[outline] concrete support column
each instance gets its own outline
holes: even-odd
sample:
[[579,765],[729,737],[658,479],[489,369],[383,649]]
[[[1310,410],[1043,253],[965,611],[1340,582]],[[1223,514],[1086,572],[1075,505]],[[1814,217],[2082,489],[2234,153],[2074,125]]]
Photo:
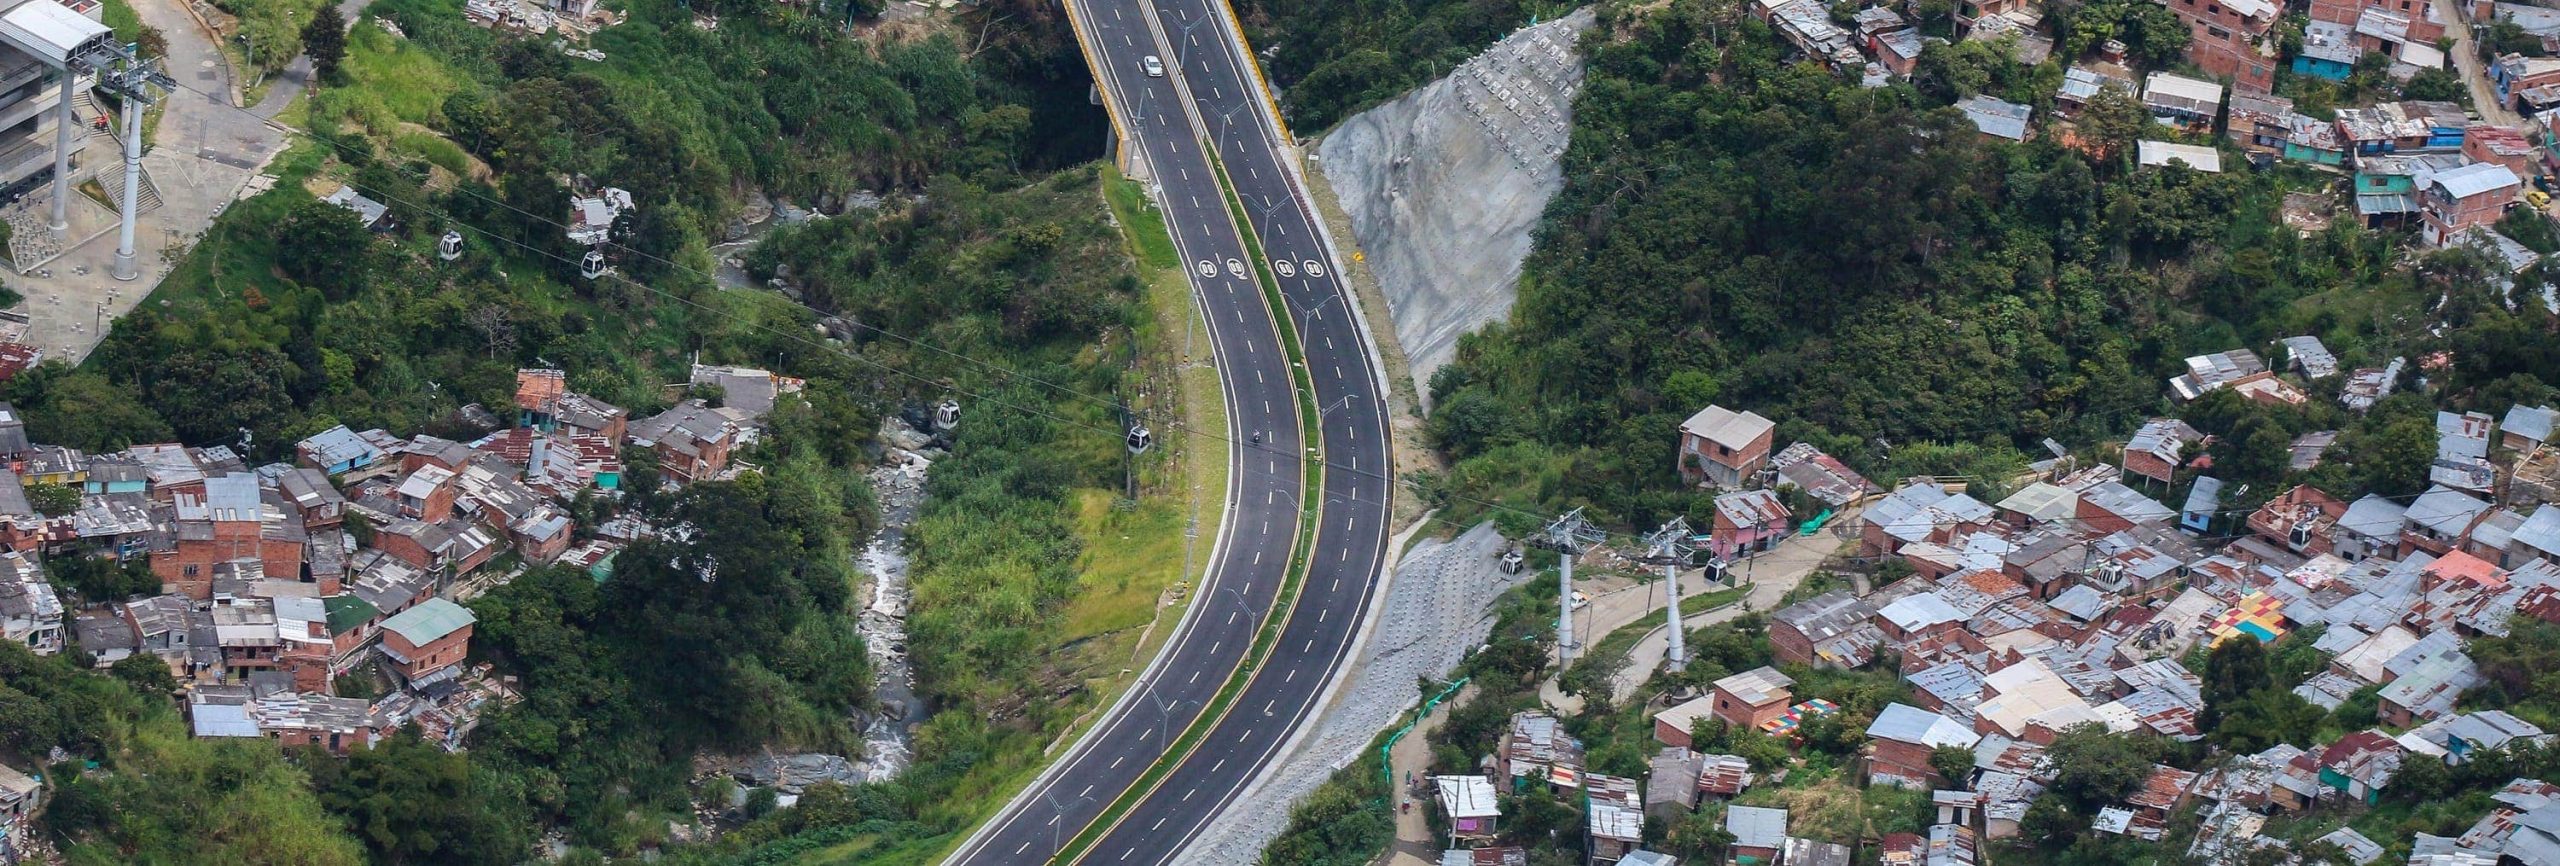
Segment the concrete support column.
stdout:
[[141,100],[128,96],[124,101],[124,137],[125,173],[118,246],[112,262],[111,275],[115,280],[132,281],[138,277],[135,252],[136,223],[141,172],[142,117],[140,110]]
[[52,199],[49,226],[53,240],[58,244],[66,239],[68,227],[67,214],[68,202],[71,191],[69,181],[71,166],[73,131],[79,122],[74,113],[74,97],[77,75],[66,67],[61,72],[60,99],[57,108],[57,128],[55,138],[55,172],[52,183]]

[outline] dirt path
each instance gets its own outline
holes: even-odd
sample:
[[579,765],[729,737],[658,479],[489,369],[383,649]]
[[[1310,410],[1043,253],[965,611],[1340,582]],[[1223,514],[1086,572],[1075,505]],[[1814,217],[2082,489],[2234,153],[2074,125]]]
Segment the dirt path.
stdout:
[[1397,816],[1397,835],[1384,866],[1438,866],[1443,843],[1431,832],[1426,815],[1428,794],[1404,782],[1408,778],[1419,780],[1429,772],[1431,753],[1428,737],[1448,718],[1452,707],[1463,705],[1475,696],[1476,688],[1469,684],[1431,714],[1423,718],[1389,751],[1390,769],[1397,782],[1400,798],[1414,801],[1409,811],[1400,807]]

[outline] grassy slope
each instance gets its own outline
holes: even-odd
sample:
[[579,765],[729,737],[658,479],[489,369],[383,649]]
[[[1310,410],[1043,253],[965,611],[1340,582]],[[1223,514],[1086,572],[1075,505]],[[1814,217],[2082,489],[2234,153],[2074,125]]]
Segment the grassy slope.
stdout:
[[[1089,487],[1076,492],[1074,521],[1085,552],[1078,564],[1079,589],[1054,637],[1055,652],[1073,654],[1066,666],[1084,671],[1080,715],[1045,743],[1015,739],[1017,748],[988,756],[955,789],[989,794],[945,806],[964,818],[963,832],[879,849],[875,837],[861,836],[801,854],[793,863],[923,864],[939,860],[1049,765],[1047,759],[1080,736],[1121,693],[1187,609],[1187,600],[1159,608],[1156,603],[1170,586],[1188,579],[1181,566],[1205,562],[1221,511],[1229,468],[1224,439],[1181,432],[1225,430],[1224,395],[1213,366],[1181,366],[1186,329],[1204,327],[1165,226],[1135,183],[1106,172],[1102,190],[1144,284],[1152,317],[1138,332],[1142,375],[1177,379],[1178,395],[1158,410],[1180,419],[1179,426],[1152,420],[1157,446],[1140,464],[1141,499],[1132,507],[1120,507],[1120,492]],[[1198,538],[1186,538],[1186,524],[1198,521]],[[1185,557],[1185,542],[1195,545],[1193,558]]]

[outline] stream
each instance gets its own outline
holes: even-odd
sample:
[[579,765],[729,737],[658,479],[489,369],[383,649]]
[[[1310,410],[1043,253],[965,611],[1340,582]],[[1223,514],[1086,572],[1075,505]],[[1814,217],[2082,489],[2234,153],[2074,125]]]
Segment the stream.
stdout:
[[865,726],[862,770],[864,781],[879,782],[896,778],[912,763],[912,733],[930,714],[916,693],[913,670],[906,650],[906,621],[910,596],[908,581],[909,560],[903,548],[905,536],[922,503],[929,459],[893,444],[869,475],[879,501],[881,528],[859,556],[858,568],[867,579],[870,594],[858,616],[857,628],[875,672],[874,696],[879,708]]

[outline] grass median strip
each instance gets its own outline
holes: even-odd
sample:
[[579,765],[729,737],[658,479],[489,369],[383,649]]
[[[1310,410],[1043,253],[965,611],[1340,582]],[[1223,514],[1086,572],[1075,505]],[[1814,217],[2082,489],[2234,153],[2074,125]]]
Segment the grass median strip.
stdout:
[[[1080,858],[1171,773],[1225,716],[1276,644],[1289,618],[1279,614],[1293,606],[1308,567],[1308,556],[1322,501],[1322,465],[1310,454],[1302,455],[1303,476],[1299,529],[1281,585],[1247,654],[1200,714],[1132,786],[1116,798],[1052,858],[1052,863],[1071,863]],[[1208,142],[1202,141],[1250,259],[1287,357],[1298,406],[1304,442],[1318,442],[1317,415],[1312,396],[1312,384],[1303,363],[1303,355],[1289,311],[1225,169]]]

